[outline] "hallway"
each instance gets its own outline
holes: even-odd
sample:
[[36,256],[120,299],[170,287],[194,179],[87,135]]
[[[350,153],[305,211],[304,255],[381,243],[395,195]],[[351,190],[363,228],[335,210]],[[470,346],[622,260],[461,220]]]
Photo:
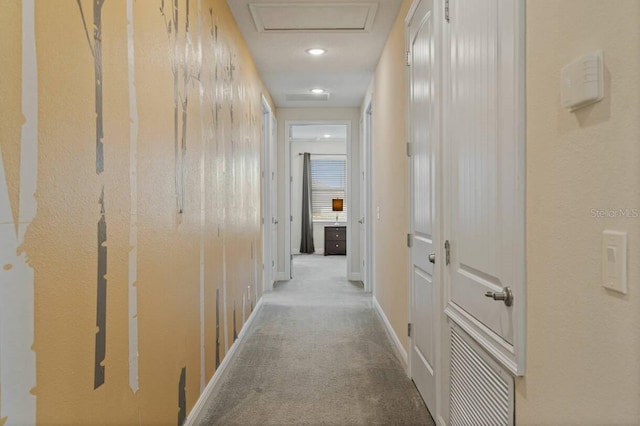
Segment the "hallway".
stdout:
[[346,257],[304,255],[294,258],[294,280],[278,283],[272,293],[265,294],[262,307],[230,364],[197,423],[203,425],[271,425],[306,424],[364,425],[379,424],[428,425],[434,424],[421,398],[394,353],[381,321],[371,306],[371,295],[366,293],[356,284],[345,279]]
[[[640,0],[16,0],[4,2],[0,16],[0,259],[0,426],[95,425],[327,424],[462,425],[640,425]],[[335,248],[346,256],[298,256],[304,222],[314,225],[316,253]],[[305,152],[312,158],[305,174]]]

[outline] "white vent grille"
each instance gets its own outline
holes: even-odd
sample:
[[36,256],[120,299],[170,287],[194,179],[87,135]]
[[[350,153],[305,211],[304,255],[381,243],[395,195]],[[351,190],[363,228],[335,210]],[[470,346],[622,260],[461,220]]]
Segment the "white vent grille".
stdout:
[[450,422],[451,426],[468,426],[485,425],[490,426],[513,425],[513,379],[485,354],[480,352],[481,350],[465,333],[459,332],[455,327],[451,329],[451,377]]
[[343,2],[288,2],[266,3],[249,3],[249,9],[258,32],[280,33],[285,32],[338,32],[363,33],[371,31],[379,4],[375,2]]

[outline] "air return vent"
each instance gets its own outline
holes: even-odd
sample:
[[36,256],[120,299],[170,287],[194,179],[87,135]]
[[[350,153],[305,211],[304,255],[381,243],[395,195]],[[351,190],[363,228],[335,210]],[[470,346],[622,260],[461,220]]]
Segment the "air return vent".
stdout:
[[294,2],[290,3],[252,3],[248,6],[258,32],[369,32],[373,24],[378,7],[378,3],[334,2]]
[[450,425],[455,426],[480,425],[505,426],[514,424],[513,402],[514,398],[514,391],[513,378],[486,354],[482,350],[467,334],[454,327],[451,331],[451,384],[450,407]]
[[289,101],[329,101],[329,93],[325,93],[323,94],[286,94],[286,100]]

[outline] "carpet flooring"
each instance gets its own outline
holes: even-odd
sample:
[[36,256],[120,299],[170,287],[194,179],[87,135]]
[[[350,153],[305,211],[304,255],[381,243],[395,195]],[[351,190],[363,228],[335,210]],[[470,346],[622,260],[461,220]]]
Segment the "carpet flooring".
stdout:
[[346,280],[346,258],[341,256],[300,255],[294,259],[294,280],[276,284],[274,291],[264,295],[263,305],[220,382],[197,421],[201,425],[434,425],[433,420],[412,382],[406,375],[384,329],[383,323],[372,307],[370,294],[366,294],[360,285]]

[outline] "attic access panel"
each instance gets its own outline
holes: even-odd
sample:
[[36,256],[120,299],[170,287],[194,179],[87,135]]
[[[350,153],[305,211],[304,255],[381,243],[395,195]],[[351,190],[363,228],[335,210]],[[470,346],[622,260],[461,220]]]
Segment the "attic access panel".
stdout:
[[250,3],[249,7],[257,32],[369,32],[374,22],[378,7],[378,3],[318,3]]

